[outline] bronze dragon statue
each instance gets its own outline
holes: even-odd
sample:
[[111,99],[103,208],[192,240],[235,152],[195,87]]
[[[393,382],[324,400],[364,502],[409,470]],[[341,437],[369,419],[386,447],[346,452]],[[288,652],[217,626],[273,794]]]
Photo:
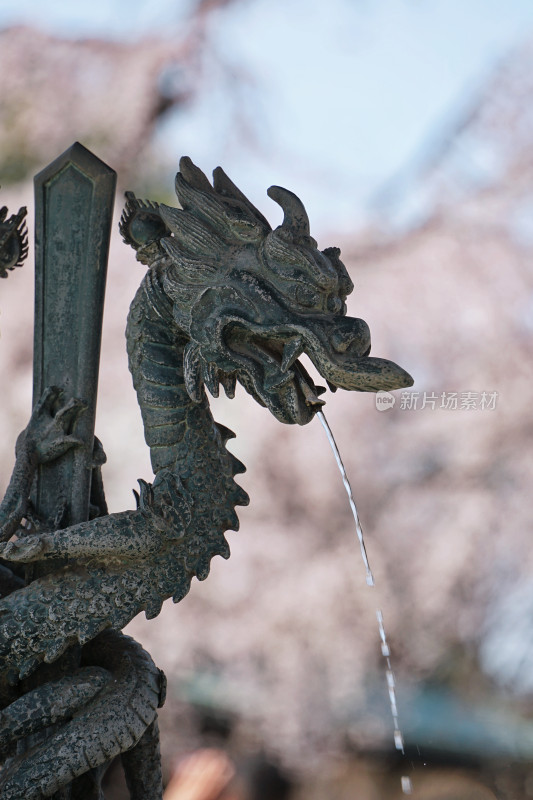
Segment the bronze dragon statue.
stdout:
[[[213,556],[230,557],[225,531],[239,528],[234,506],[248,504],[248,497],[233,478],[245,468],[224,446],[233,433],[212,419],[204,386],[216,397],[220,386],[233,398],[237,381],[282,423],[307,424],[321,405],[318,389],[298,358],[305,352],[332,389],[366,391],[391,390],[411,385],[413,379],[393,362],[369,356],[371,336],[364,320],[347,317],[345,299],[354,287],[335,247],[320,251],[310,234],[307,214],[300,200],[288,190],[274,186],[267,192],[284,210],[284,222],[275,230],[219,167],[214,172],[214,184],[187,158],[182,158],[175,184],[181,209],[138,200],[129,192],[119,229],[148,270],[131,305],[126,334],[129,363],[141,410],[155,477],[152,484],[141,480],[136,510],[97,516],[88,522],[57,530],[51,521],[35,520],[30,499],[33,478],[38,465],[60,457],[76,444],[75,423],[84,406],[80,401],[63,402],[60,391],[49,387],[35,408],[28,426],[18,439],[15,469],[0,511],[2,575],[0,610],[0,674],[4,709],[0,715],[0,747],[6,760],[0,775],[0,800],[49,797],[72,785],[74,798],[102,798],[96,774],[121,753],[132,799],[162,797],[156,716],[164,692],[163,677],[140,646],[118,632],[142,610],[149,619],[157,616],[165,599],[182,600],[194,578],[206,579]],[[46,667],[81,645],[79,667],[51,683],[47,682]],[[26,584],[20,574],[21,564],[32,570]]]

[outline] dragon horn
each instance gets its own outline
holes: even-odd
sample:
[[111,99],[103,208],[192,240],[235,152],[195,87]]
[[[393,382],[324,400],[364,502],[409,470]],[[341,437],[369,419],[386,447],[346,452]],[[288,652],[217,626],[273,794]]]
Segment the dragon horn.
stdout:
[[309,220],[303,204],[295,194],[288,190],[278,186],[271,186],[267,191],[268,196],[281,206],[284,212],[284,219],[281,227],[290,230],[297,238],[311,235],[310,234]]
[[183,177],[192,188],[202,191],[210,193],[214,192],[213,188],[205,175],[192,161],[187,155],[180,158],[179,167],[181,173]]
[[220,166],[213,171],[213,183],[215,191],[224,197],[231,198],[243,204],[253,217],[261,222],[270,230],[270,226],[267,220],[261,213],[248,199],[236,185],[231,180]]

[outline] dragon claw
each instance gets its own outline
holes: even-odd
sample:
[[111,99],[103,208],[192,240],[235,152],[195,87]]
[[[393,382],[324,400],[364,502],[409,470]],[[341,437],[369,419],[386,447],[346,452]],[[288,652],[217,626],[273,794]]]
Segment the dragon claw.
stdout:
[[50,415],[53,411],[54,405],[61,399],[65,392],[60,387],[54,386],[46,387],[36,405],[33,413],[40,414],[45,411],[49,411]]
[[87,404],[81,398],[71,398],[64,403],[65,393],[60,387],[52,386],[45,389],[34,409],[29,423],[21,438],[21,444],[27,447],[34,455],[39,463],[45,463],[55,460],[71,449],[85,444],[80,438],[73,435],[73,431],[79,418],[87,408]]
[[70,429],[76,422],[81,415],[87,408],[87,404],[82,400],[78,398],[71,398],[66,405],[59,409],[55,415],[55,419],[56,423],[61,425],[65,430]]
[[31,561],[40,556],[45,548],[45,542],[39,537],[27,537],[29,538],[17,540],[16,542],[9,542],[0,548],[1,557],[8,561],[23,562]]

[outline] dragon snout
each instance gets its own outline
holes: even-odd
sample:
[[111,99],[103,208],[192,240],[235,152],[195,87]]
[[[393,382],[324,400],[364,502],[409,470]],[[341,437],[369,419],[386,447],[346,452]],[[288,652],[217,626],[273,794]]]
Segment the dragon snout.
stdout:
[[310,325],[311,336],[308,340],[305,350],[322,376],[334,387],[348,390],[376,392],[381,390],[388,391],[407,387],[413,385],[413,379],[405,370],[393,362],[385,359],[370,357],[370,331],[365,321],[357,318],[341,317],[334,320]]

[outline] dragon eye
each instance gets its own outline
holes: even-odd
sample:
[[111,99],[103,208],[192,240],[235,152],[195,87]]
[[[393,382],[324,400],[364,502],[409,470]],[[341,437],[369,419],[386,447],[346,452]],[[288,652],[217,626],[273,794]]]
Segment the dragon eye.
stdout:
[[306,307],[310,307],[317,306],[319,302],[319,298],[316,292],[312,288],[301,285],[298,285],[295,290],[295,297],[297,302],[302,305]]

